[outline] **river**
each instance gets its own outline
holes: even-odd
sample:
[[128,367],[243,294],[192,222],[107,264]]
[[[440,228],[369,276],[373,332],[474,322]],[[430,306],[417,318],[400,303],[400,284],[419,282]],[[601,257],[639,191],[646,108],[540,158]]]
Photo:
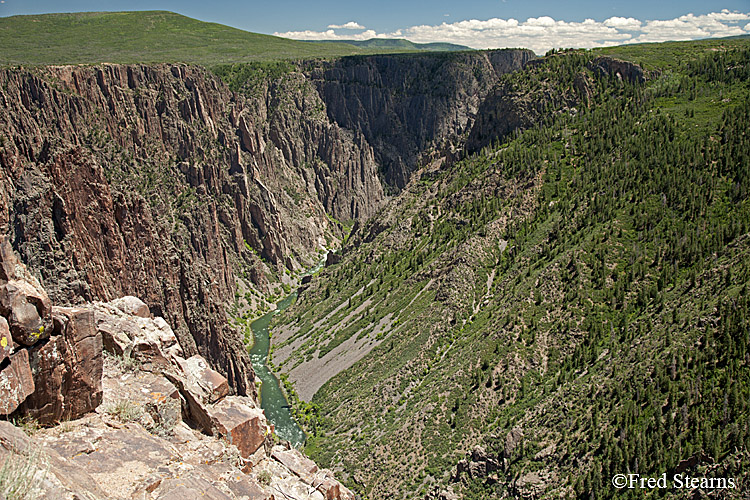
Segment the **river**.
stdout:
[[[306,435],[292,416],[288,402],[280,387],[280,382],[267,366],[270,344],[268,327],[274,315],[290,306],[297,297],[297,292],[294,292],[276,304],[277,308],[250,323],[254,338],[254,343],[249,353],[256,375],[262,381],[260,398],[262,407],[268,420],[275,425],[276,434],[281,438],[289,441],[296,448],[300,447],[306,441]],[[314,274],[324,266],[328,252],[326,252],[316,266],[308,270],[307,274]]]
[[290,441],[294,447],[299,447],[305,442],[306,436],[291,414],[289,404],[280,387],[280,382],[267,366],[270,344],[268,327],[274,315],[289,306],[296,298],[297,294],[294,292],[276,304],[277,309],[266,314],[251,323],[251,327],[254,337],[254,345],[249,352],[256,375],[262,381],[260,398],[262,407],[268,420],[274,424],[276,433],[280,438]]

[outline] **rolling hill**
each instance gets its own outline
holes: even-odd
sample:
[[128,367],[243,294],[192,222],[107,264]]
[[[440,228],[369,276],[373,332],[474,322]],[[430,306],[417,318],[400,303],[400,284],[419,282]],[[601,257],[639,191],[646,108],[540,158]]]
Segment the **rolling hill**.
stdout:
[[137,12],[97,12],[14,16],[0,19],[0,65],[31,65],[70,64],[183,62],[210,66],[219,64],[287,59],[320,58],[389,51],[388,47],[372,46],[359,47],[349,44],[326,44],[303,42],[267,35],[248,32],[219,24],[201,21],[167,11],[141,11]]

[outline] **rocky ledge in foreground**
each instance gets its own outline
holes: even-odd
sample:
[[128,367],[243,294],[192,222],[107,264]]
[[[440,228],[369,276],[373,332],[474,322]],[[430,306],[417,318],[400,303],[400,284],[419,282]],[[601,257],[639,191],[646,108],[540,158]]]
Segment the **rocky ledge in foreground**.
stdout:
[[152,318],[146,305],[134,296],[72,308],[54,307],[44,291],[9,249],[6,239],[0,247],[0,414],[11,421],[0,421],[0,498],[72,499],[262,499],[299,498],[325,500],[353,500],[355,496],[332,476],[287,443],[279,441],[257,402],[252,397],[231,395],[227,379],[211,368],[199,354],[186,358],[171,328],[162,318]]

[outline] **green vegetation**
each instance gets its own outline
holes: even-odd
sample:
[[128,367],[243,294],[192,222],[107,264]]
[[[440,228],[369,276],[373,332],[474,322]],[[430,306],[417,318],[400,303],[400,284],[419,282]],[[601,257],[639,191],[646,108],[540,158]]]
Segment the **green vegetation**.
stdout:
[[309,432],[315,435],[320,424],[320,419],[319,417],[320,409],[319,405],[306,402],[301,400],[295,390],[293,385],[289,380],[288,375],[281,373],[280,378],[285,396],[290,403],[292,416],[297,423]]
[[322,44],[296,41],[268,35],[256,34],[214,23],[203,22],[170,12],[160,11],[112,12],[31,15],[0,18],[0,64],[10,65],[87,64],[106,62],[119,63],[181,62],[210,66],[243,62],[330,57],[367,53],[371,52],[346,44]]
[[[538,124],[449,167],[425,173],[352,238],[339,265],[325,268],[297,302],[276,319],[296,332],[289,341],[303,343],[282,369],[327,352],[352,337],[363,338],[385,323],[370,354],[323,385],[311,402],[320,409],[305,450],[324,467],[339,467],[349,473],[349,485],[367,498],[415,498],[451,482],[458,463],[474,445],[482,445],[499,465],[494,471],[473,476],[464,472],[453,486],[465,498],[499,498],[508,495],[517,479],[539,473],[545,495],[584,498],[637,497],[639,490],[616,490],[609,484],[613,474],[635,471],[650,477],[673,472],[683,460],[695,460],[689,474],[736,478],[745,488],[750,482],[750,293],[750,43],[745,39],[611,48],[611,53],[657,68],[644,85],[593,72],[587,66],[600,52],[572,51],[552,55],[542,63],[505,78],[504,84],[521,92],[544,117]],[[506,435],[515,428],[523,433],[520,443],[506,451]],[[656,496],[671,496],[672,490],[658,490]]]
[[704,56],[707,51],[714,51],[746,45],[748,41],[748,37],[727,38],[691,41],[633,44],[597,49],[593,52],[599,55],[605,55],[640,64],[645,70],[679,70],[686,61],[695,60]]
[[266,486],[270,485],[272,477],[271,473],[266,470],[262,470],[264,471],[260,471],[257,475],[257,479],[259,483],[265,486]]
[[213,71],[218,76],[228,85],[231,90],[251,95],[255,94],[265,83],[276,81],[288,73],[294,70],[294,66],[288,62],[282,61],[271,61],[273,62],[238,63],[230,65],[220,65],[214,66]]
[[37,420],[32,417],[27,415],[23,417],[17,418],[13,420],[13,424],[17,427],[21,429],[29,436],[34,436],[41,428],[41,426]]
[[104,411],[124,423],[139,421],[145,414],[143,407],[139,404],[130,400],[123,399],[109,404]]

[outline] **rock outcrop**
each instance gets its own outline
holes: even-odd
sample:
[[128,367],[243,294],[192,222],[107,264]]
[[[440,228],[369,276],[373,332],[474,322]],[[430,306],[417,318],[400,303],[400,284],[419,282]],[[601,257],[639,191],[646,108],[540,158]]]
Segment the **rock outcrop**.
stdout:
[[0,314],[6,319],[13,341],[26,346],[32,345],[41,340],[48,338],[52,329],[51,300],[36,278],[28,272],[26,268],[13,251],[7,237],[0,234]]
[[35,390],[22,404],[19,411],[44,424],[51,424],[68,419],[77,418],[97,408],[102,400],[102,337],[95,327],[93,311],[83,308],[71,308],[53,307],[55,326],[53,334],[47,342],[41,342],[29,349],[29,356],[34,375]]
[[643,69],[637,64],[609,57],[597,57],[588,64],[588,68],[598,74],[612,76],[620,80],[625,80],[631,83],[644,83],[646,79]]
[[374,150],[376,158],[387,184],[402,189],[422,157],[432,148],[440,149],[452,143],[459,144],[459,138],[470,131],[481,103],[504,74],[518,70],[535,57],[532,51],[511,49],[477,52],[349,57],[323,63],[309,63],[306,69],[326,104],[328,116],[340,126],[361,133]]
[[[92,347],[99,352],[73,353],[71,358],[82,373],[85,364],[98,359],[98,391],[84,394],[76,384],[59,384],[58,372],[35,371],[36,385],[55,388],[40,394],[57,394],[58,407],[66,409],[78,398],[80,413],[58,425],[38,431],[31,438],[8,422],[0,421],[0,462],[16,475],[33,499],[182,499],[191,498],[238,499],[311,498],[319,500],[354,500],[354,495],[333,477],[330,471],[322,470],[298,451],[283,443],[277,444],[273,429],[252,397],[230,396],[226,378],[209,368],[199,354],[184,360],[175,349],[174,336],[164,335],[155,339],[154,332],[164,332],[163,318],[142,318],[117,308],[133,301],[129,299],[70,308],[53,308],[54,318],[66,324],[67,337],[53,334],[45,345],[57,345],[55,339],[64,338],[68,344],[82,332],[104,328],[115,338],[127,338],[131,345],[151,345],[151,355],[143,357],[141,351],[130,349],[119,350],[117,343],[107,344],[109,350],[102,364],[102,343]],[[207,428],[196,421],[189,400],[199,400],[208,419]],[[35,406],[30,396],[23,403],[17,415],[35,415],[23,408]],[[11,367],[15,356],[27,357],[27,348],[21,347],[11,357]],[[99,403],[83,412],[83,407],[96,399]],[[169,364],[153,363],[153,359],[169,360]],[[63,373],[68,367],[68,362],[61,362]],[[7,377],[7,366],[1,373]]]
[[[347,132],[326,118],[324,104],[301,73],[289,73],[277,81],[265,81],[254,98],[233,94],[222,81],[205,69],[179,65],[130,66],[104,65],[95,67],[58,67],[0,70],[0,233],[9,234],[10,242],[56,303],[72,304],[137,295],[149,306],[138,314],[164,317],[174,330],[187,357],[198,353],[225,376],[237,394],[252,394],[253,373],[239,336],[227,324],[227,306],[234,302],[239,278],[268,294],[269,275],[305,268],[316,260],[318,251],[341,237],[341,229],[327,214],[342,220],[369,217],[384,200],[372,149],[360,134]],[[0,295],[0,308],[7,310],[15,300],[9,322],[15,341],[29,345],[51,329],[49,299],[8,280]]]
[[554,63],[556,55],[544,58],[530,61],[525,72],[526,77],[535,83],[531,86],[528,82],[508,80],[502,81],[488,93],[487,98],[482,102],[466,142],[466,148],[469,153],[475,152],[495,141],[502,141],[512,132],[530,127],[549,114],[563,112],[576,113],[578,106],[589,104],[596,90],[594,78],[611,77],[635,83],[645,83],[645,74],[641,67],[635,64],[608,57],[596,57],[585,66],[588,71],[581,71],[573,77],[571,86],[564,88],[552,86],[550,74],[555,71]]
[[2,357],[0,364],[0,415],[24,414],[42,423],[50,424],[65,419],[76,418],[95,409],[102,401],[102,336],[94,326],[94,313],[88,309],[53,307],[46,292],[13,252],[7,237],[0,235],[0,303],[0,350]]

